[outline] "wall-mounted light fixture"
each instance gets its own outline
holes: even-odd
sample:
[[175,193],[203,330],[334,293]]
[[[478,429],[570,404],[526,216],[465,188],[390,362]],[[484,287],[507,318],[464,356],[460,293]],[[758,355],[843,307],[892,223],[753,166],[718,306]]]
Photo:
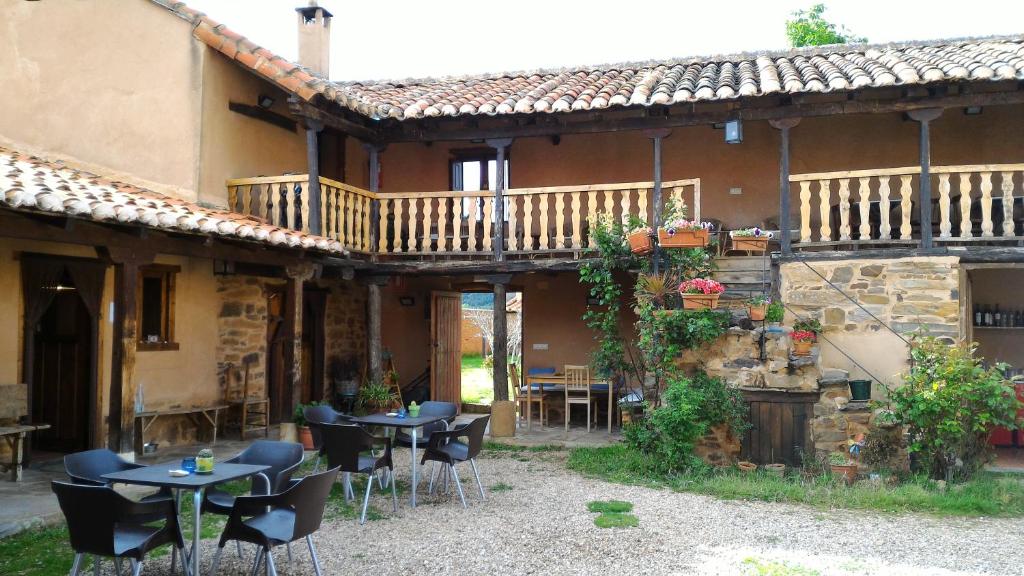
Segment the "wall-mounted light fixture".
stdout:
[[267,109],[271,108],[275,102],[275,99],[265,94],[260,94],[257,99],[257,104],[260,108]]
[[983,106],[968,106],[963,109],[963,113],[966,115],[978,115],[982,114],[983,110]]
[[729,144],[737,144],[742,143],[743,138],[742,129],[742,124],[740,119],[733,119],[725,122],[725,142]]
[[399,302],[401,306],[407,307],[411,307],[415,305],[415,298],[411,296],[403,296],[399,298]]

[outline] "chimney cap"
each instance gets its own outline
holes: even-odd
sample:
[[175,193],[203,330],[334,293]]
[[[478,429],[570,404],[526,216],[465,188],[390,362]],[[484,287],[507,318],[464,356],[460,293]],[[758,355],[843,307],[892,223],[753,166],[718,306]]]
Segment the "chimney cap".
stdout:
[[308,6],[300,7],[295,8],[296,12],[300,13],[307,22],[315,19],[317,10],[321,10],[325,19],[329,19],[333,17],[332,13],[325,8],[318,5],[316,0],[311,0]]

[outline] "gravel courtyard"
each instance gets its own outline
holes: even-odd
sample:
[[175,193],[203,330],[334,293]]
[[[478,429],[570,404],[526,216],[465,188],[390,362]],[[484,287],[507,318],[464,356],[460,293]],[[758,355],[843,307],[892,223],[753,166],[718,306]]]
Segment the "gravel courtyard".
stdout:
[[[360,526],[356,521],[338,519],[327,522],[315,538],[325,575],[369,573],[381,575],[438,574],[626,574],[877,575],[1024,574],[1020,553],[1024,546],[1024,521],[1001,519],[940,519],[924,516],[893,516],[847,512],[830,512],[799,506],[753,502],[723,501],[704,496],[613,484],[584,478],[564,469],[565,452],[489,454],[479,460],[488,499],[481,503],[468,467],[462,476],[470,508],[463,511],[455,495],[427,497],[424,486],[419,508],[410,510],[407,496],[401,499],[398,515],[390,514],[390,501],[376,495],[370,503],[386,517]],[[617,499],[633,502],[639,528],[597,529],[585,505],[591,500]],[[313,574],[305,547],[295,546],[295,563],[289,567],[283,548],[274,556],[280,574]],[[240,564],[231,545],[225,552],[220,574],[249,574],[252,549]],[[145,574],[166,574],[169,567],[164,557],[147,565]],[[408,478],[408,451],[396,452],[399,477]],[[205,541],[204,566],[212,559],[215,540]]]

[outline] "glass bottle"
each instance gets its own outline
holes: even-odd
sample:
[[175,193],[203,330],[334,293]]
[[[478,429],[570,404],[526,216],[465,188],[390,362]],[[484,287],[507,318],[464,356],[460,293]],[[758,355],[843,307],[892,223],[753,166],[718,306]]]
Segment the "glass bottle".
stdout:
[[980,305],[976,303],[974,306],[973,317],[973,322],[975,326],[980,326],[982,319],[982,314]]
[[983,322],[983,326],[987,327],[992,325],[993,318],[991,309],[986,305],[984,307]]

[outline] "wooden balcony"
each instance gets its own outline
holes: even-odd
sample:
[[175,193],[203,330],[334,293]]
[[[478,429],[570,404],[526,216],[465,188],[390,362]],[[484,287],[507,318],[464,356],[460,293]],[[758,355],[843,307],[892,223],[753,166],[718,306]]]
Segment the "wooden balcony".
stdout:
[[[849,245],[918,245],[921,240],[920,166],[910,167],[791,175],[790,179],[800,209],[799,237],[794,239],[794,248],[816,248]],[[1024,200],[1021,181],[1024,176],[1024,164],[994,164],[990,165],[932,166],[930,172],[932,214],[930,226],[935,243],[1017,243],[1024,239]]]
[[[463,191],[376,193],[321,177],[320,234],[342,242],[353,253],[386,255],[390,257],[485,257],[494,253],[497,232],[494,191]],[[536,257],[540,255],[559,255],[573,257],[592,248],[589,223],[606,213],[619,220],[630,213],[651,222],[653,214],[653,182],[626,183],[511,189],[504,191],[503,252],[510,257]],[[237,212],[259,218],[273,225],[310,232],[308,176],[298,175],[236,179],[227,181],[229,208]],[[663,200],[674,199],[689,206],[693,217],[700,218],[700,179],[666,181],[662,185]]]

